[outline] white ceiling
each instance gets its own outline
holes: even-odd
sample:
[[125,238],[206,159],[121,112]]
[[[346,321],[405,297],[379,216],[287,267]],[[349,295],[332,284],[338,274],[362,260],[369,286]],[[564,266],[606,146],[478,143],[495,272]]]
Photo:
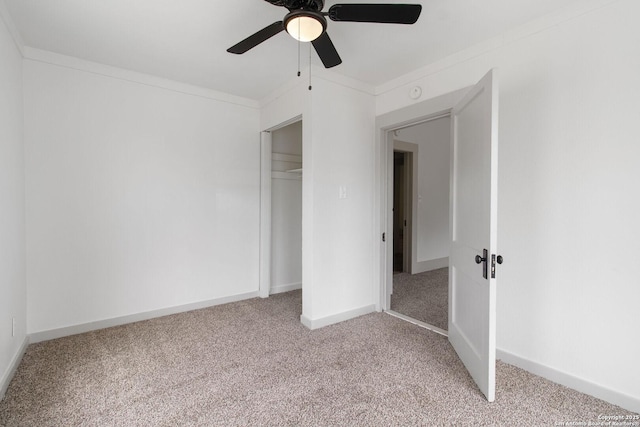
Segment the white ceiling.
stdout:
[[[261,99],[297,74],[297,42],[283,32],[243,55],[228,54],[226,49],[258,30],[283,18],[287,10],[260,0],[4,0],[26,46],[46,50],[87,60],[166,78],[253,99]],[[423,4],[421,17],[415,25],[394,25],[329,21],[328,31],[343,60],[333,71],[376,86],[554,11],[579,0],[404,0],[399,2]],[[343,3],[385,3],[394,1],[354,0]],[[308,61],[308,44],[303,44],[303,63]],[[337,0],[326,0],[324,10],[342,1]],[[312,58],[314,64],[322,66],[314,51]]]

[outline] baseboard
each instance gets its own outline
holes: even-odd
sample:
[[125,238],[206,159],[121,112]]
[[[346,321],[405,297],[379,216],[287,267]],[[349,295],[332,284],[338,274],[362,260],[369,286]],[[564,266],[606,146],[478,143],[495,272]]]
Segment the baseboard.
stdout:
[[317,319],[310,319],[302,314],[300,318],[303,325],[312,330],[317,329],[337,323],[355,318],[375,311],[375,304],[371,304],[362,307]]
[[60,328],[37,332],[29,334],[30,343],[34,343],[97,330],[150,319],[175,314],[209,307],[234,302],[259,297],[259,292],[249,292],[215,299],[181,305],[129,315]]
[[415,274],[433,270],[448,267],[449,263],[449,257],[444,257],[436,259],[417,262],[412,270],[412,274]]
[[11,381],[25,353],[30,341],[28,336],[25,336],[24,340],[12,359],[7,369],[0,380],[0,400],[3,399]]
[[303,283],[299,282],[297,283],[293,283],[284,285],[280,285],[272,286],[270,290],[270,295],[275,294],[297,290],[302,288],[302,284]]
[[595,397],[618,406],[627,410],[640,413],[640,399],[616,391],[603,386],[575,376],[513,354],[503,350],[497,349],[497,358],[504,362],[518,367],[554,382]]

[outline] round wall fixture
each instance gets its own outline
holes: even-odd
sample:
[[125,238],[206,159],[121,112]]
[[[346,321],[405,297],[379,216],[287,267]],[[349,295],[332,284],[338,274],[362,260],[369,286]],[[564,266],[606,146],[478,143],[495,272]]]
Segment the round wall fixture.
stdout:
[[420,98],[421,94],[422,94],[422,90],[420,86],[416,86],[412,88],[409,94],[410,98],[415,100],[416,99]]

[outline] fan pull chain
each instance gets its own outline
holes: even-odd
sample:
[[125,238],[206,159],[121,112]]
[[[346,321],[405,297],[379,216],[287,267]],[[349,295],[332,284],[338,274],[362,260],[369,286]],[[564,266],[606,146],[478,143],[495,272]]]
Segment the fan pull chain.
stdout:
[[312,47],[312,43],[309,43],[309,83],[308,90],[312,91],[311,78],[311,61]]
[[[301,76],[300,65],[300,54],[301,46],[301,42],[298,38],[298,67],[297,76],[299,77]],[[298,20],[298,34],[300,34],[300,27],[301,25],[300,20]]]

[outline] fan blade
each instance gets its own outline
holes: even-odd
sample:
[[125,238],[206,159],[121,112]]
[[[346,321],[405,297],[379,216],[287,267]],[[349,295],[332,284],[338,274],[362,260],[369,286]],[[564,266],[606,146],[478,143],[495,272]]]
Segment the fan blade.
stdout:
[[342,61],[338,53],[327,32],[324,32],[321,36],[316,39],[312,41],[313,46],[323,63],[326,68],[330,68],[338,65],[342,63]]
[[250,36],[228,49],[227,52],[237,54],[242,54],[253,48],[259,44],[274,36],[284,30],[283,21],[277,21]]
[[328,14],[331,20],[336,21],[365,22],[382,23],[411,24],[415,23],[419,17],[421,12],[422,6],[418,4],[336,4],[329,9]]

